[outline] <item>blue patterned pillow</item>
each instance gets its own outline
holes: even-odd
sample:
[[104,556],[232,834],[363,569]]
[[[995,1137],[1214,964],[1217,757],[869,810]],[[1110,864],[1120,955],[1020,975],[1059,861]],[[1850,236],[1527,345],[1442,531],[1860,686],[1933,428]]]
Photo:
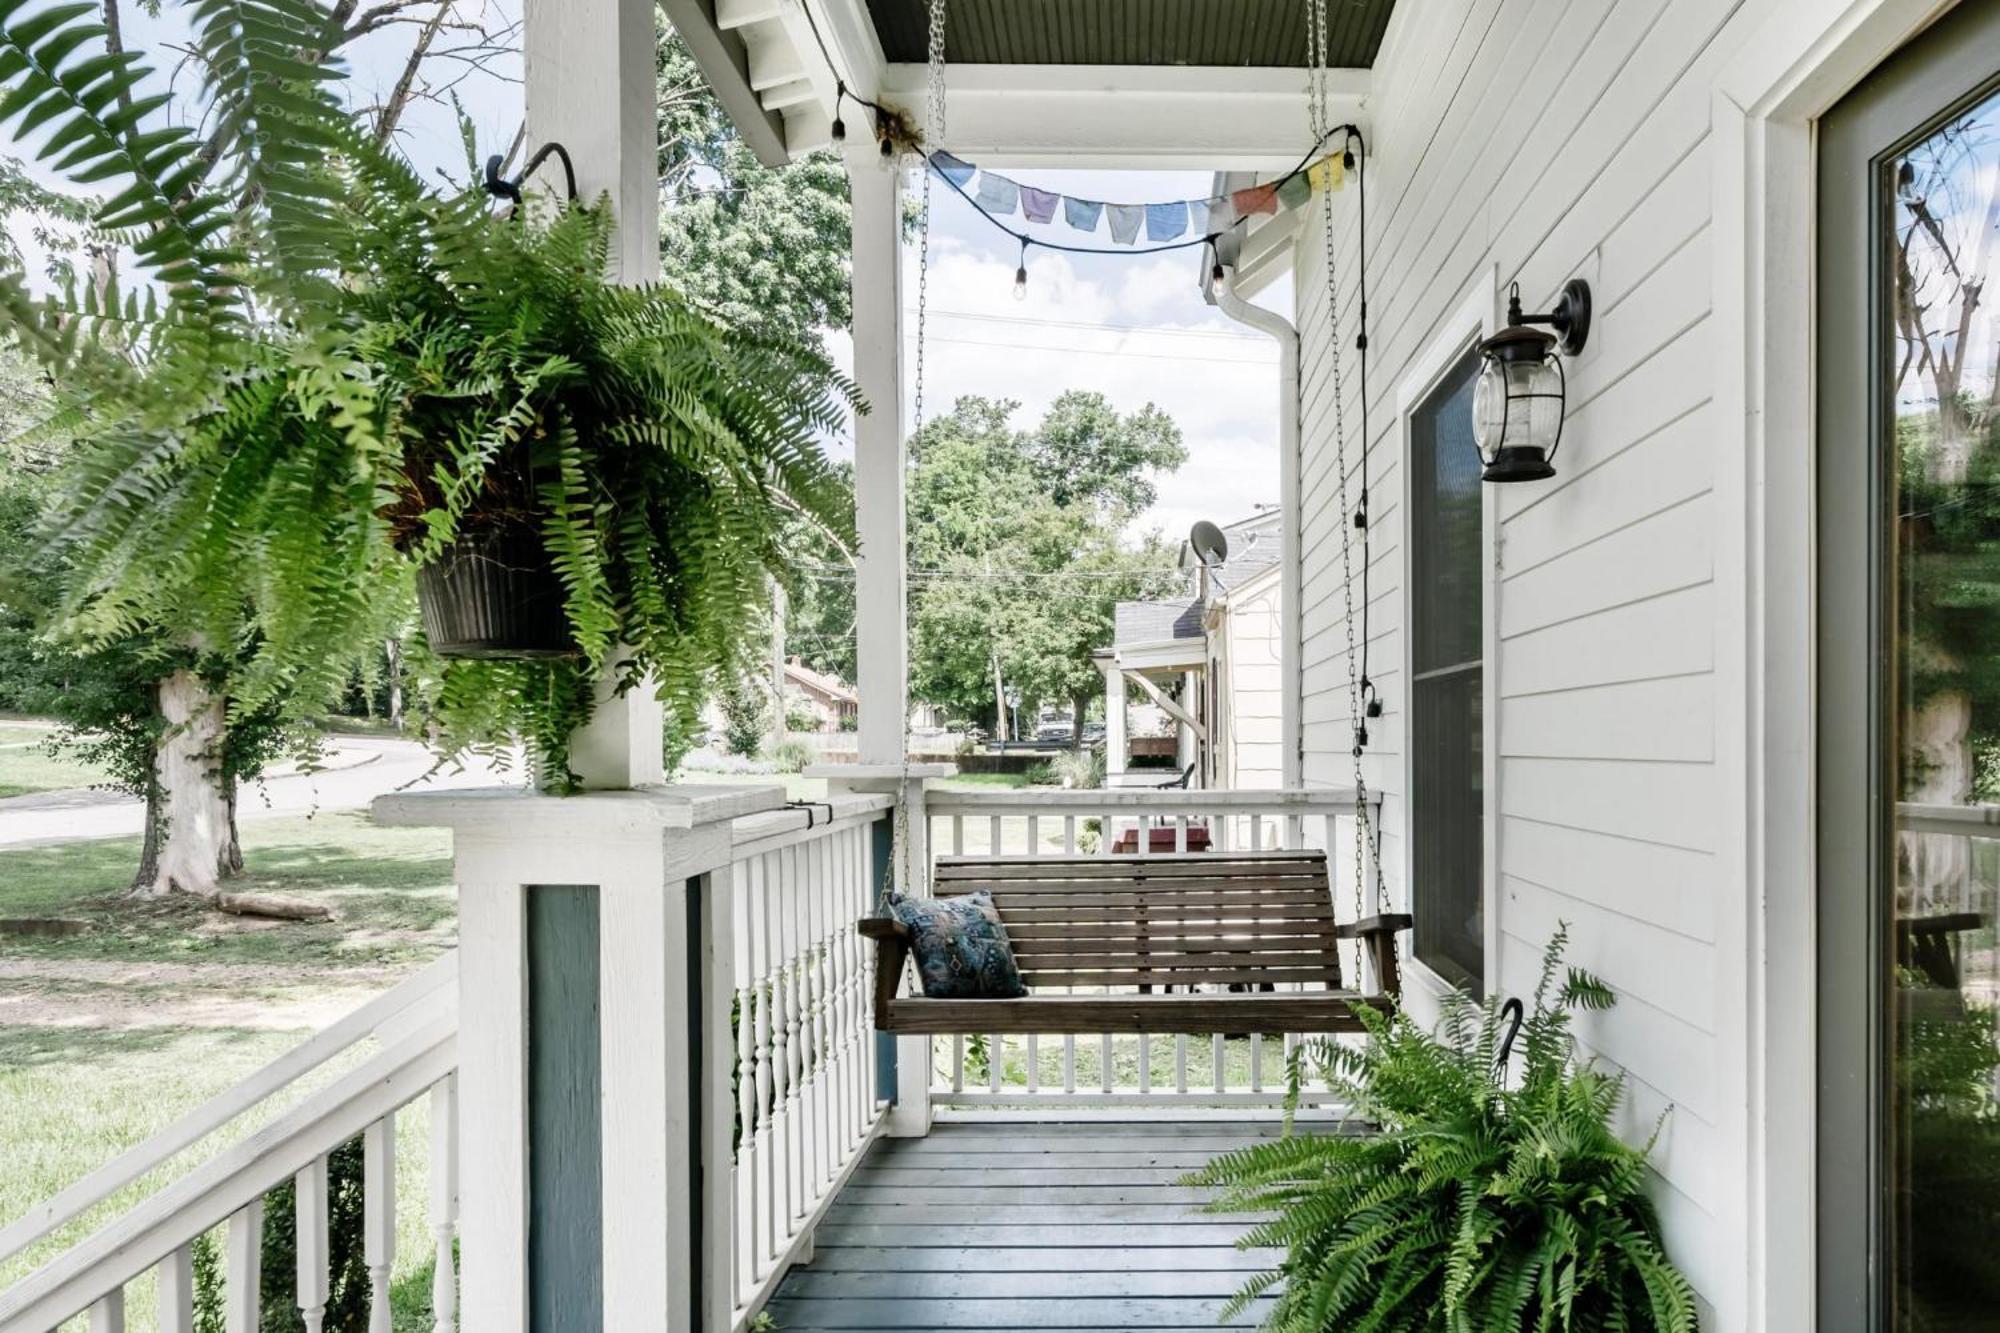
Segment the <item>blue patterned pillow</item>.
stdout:
[[939,999],[1016,998],[1026,993],[1006,930],[988,892],[980,891],[959,897],[936,899],[891,895],[889,910],[910,932],[910,943],[925,997]]

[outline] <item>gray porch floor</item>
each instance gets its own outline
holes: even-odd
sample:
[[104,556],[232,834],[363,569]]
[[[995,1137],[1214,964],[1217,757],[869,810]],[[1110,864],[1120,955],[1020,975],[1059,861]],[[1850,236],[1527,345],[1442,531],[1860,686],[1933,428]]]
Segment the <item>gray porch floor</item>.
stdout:
[[[926,1139],[883,1140],[870,1149],[819,1225],[814,1261],[789,1273],[768,1307],[781,1333],[815,1330],[1212,1330],[1225,1301],[1251,1273],[1274,1265],[1278,1253],[1234,1248],[1249,1220],[1202,1213],[1203,1193],[1175,1182],[1219,1153],[1280,1133],[1276,1117],[1219,1121],[1120,1120],[1108,1112],[1100,1118],[1053,1122],[940,1121]],[[1232,1319],[1231,1326],[1255,1326],[1263,1312],[1255,1308]]]

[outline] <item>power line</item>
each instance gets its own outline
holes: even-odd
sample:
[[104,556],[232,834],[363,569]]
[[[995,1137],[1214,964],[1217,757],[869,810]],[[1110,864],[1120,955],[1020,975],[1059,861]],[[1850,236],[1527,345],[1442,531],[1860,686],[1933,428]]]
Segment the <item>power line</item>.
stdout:
[[[932,317],[945,317],[1003,324],[1135,333],[1153,336],[1199,338],[1226,341],[1269,343],[1267,335],[1249,333],[1238,333],[1222,329],[1183,328],[1161,328],[1142,324],[1095,321],[1072,321],[1047,318],[940,309],[931,311]],[[905,314],[915,314],[914,307],[905,307]]]

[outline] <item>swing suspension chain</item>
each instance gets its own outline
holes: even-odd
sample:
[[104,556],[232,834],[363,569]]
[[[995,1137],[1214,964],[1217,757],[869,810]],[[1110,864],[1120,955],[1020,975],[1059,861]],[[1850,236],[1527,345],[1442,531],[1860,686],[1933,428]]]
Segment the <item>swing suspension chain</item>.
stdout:
[[[1354,592],[1354,544],[1358,530],[1364,572],[1371,553],[1365,468],[1368,440],[1361,440],[1363,474],[1358,506],[1350,506],[1344,406],[1344,377],[1339,318],[1340,296],[1331,191],[1320,189],[1328,320],[1333,328],[1335,348],[1332,360],[1333,417],[1341,533],[1342,583],[1348,693],[1353,733],[1352,753],[1356,828],[1353,849],[1353,889],[1356,920],[1367,916],[1364,885],[1372,887],[1378,907],[1385,899],[1380,855],[1373,855],[1373,830],[1363,758],[1367,740],[1364,689],[1359,655],[1366,650],[1365,639],[1357,645]],[[1308,109],[1311,133],[1320,140],[1334,129],[1328,101],[1328,0],[1307,0]],[[1373,882],[1369,885],[1369,861],[1373,861]]]
[[[919,256],[916,340],[913,373],[912,439],[920,435],[924,425],[924,402],[933,170],[924,161],[919,218]],[[946,0],[928,0],[928,35],[927,56],[928,118],[924,140],[926,144],[944,145],[946,117],[944,75]],[[907,731],[903,738],[901,766],[892,831],[892,864],[901,869],[903,881],[920,896],[928,896],[928,865],[914,863],[909,832],[910,778],[909,754],[911,738]]]

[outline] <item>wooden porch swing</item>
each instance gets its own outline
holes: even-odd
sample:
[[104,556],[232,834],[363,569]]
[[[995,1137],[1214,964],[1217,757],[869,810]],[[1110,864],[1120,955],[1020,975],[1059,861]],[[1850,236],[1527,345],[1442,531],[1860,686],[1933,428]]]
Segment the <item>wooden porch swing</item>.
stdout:
[[[1359,130],[1333,122],[1327,98],[1324,0],[1317,0],[1308,37],[1311,149],[1291,175],[1310,178],[1312,156],[1344,133],[1343,159],[1355,170],[1361,215],[1361,457],[1359,506],[1349,505],[1347,445],[1337,356],[1334,374],[1334,468],[1340,511],[1354,517],[1339,524],[1348,624],[1347,684],[1352,717],[1356,844],[1355,921],[1337,922],[1325,851],[1161,853],[1131,857],[1039,856],[940,857],[933,876],[937,894],[987,891],[1010,937],[1028,994],[1020,998],[941,999],[899,994],[909,950],[909,930],[885,911],[858,926],[876,947],[875,1026],[884,1032],[922,1034],[1324,1033],[1361,1030],[1360,1007],[1384,1008],[1401,990],[1395,935],[1413,925],[1411,916],[1379,911],[1386,897],[1362,760],[1368,741],[1366,718],[1381,715],[1367,669],[1368,543],[1365,180],[1358,168]],[[922,431],[931,189],[938,165],[927,157],[922,174],[914,434]],[[929,0],[928,129],[944,147],[944,0]],[[1335,347],[1341,344],[1332,205],[1320,187],[1326,245],[1327,308]],[[1371,992],[1343,988],[1339,947],[1349,939],[1371,958],[1378,985]],[[921,894],[922,870],[907,865],[907,779],[896,812],[894,859]],[[1362,861],[1371,860],[1374,916],[1364,915]],[[1021,244],[1023,280],[1030,236],[988,217]],[[1135,849],[1150,852],[1149,832],[1142,820]],[[1357,584],[1362,628],[1355,637]],[[1113,850],[1109,819],[1103,834]]]
[[[1337,924],[1323,850],[1243,853],[1167,854],[1115,859],[1080,856],[939,857],[936,868],[936,893],[989,892],[1011,939],[1030,996],[1008,999],[942,999],[897,995],[908,951],[908,929],[888,916],[864,919],[859,928],[876,946],[875,1026],[897,1033],[1031,1032],[1044,1034],[1225,1032],[1270,1034],[1359,1031],[1356,1006],[1383,1007],[1401,991],[1394,935],[1412,924],[1407,914],[1385,914]],[[1374,964],[1379,986],[1371,992],[1343,988],[1338,945],[1360,939]],[[1227,985],[1223,992],[1169,994],[1166,986]],[[1057,993],[1071,987],[1139,987],[1136,992]],[[1279,983],[1313,989],[1265,989]]]

